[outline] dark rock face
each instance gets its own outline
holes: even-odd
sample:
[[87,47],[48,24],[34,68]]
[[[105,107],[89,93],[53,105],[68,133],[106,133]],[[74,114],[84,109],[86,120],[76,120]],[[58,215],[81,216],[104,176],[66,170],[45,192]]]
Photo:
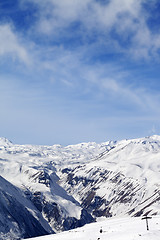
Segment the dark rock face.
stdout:
[[49,222],[51,222],[54,218],[54,221],[58,223],[59,225],[61,222],[61,218],[60,211],[58,207],[57,203],[53,203],[55,202],[51,203],[45,203],[43,209],[43,213],[44,211],[45,216],[47,216]]
[[[38,191],[34,192],[29,191],[31,190],[27,190],[26,189],[25,194],[28,200],[32,202],[33,204],[47,221],[52,228],[59,232],[60,231],[70,230],[71,229],[82,226],[86,224],[94,221],[94,218],[87,211],[82,208],[80,219],[75,218],[75,217],[66,216],[63,214],[63,210],[64,211],[58,203],[53,200],[52,199],[48,200],[43,192]],[[44,184],[50,190],[52,194],[69,201],[79,207],[80,207],[80,204],[60,186],[56,183],[60,180],[54,171],[50,175],[45,172],[41,170],[34,174],[29,178],[34,182],[37,182],[41,184]]]
[[34,204],[44,217],[50,225],[51,226],[58,231],[60,231],[64,230],[63,227],[63,222],[64,220],[61,214],[61,210],[58,204],[54,202],[48,201],[46,201],[45,197],[41,192],[40,194],[36,192],[30,197],[31,202]]
[[84,225],[87,223],[90,223],[95,221],[95,219],[89,214],[87,210],[83,209],[81,215],[80,223],[82,227]]
[[[158,190],[151,195],[149,199],[145,200],[145,193],[146,191],[143,185],[142,185],[136,180],[130,178],[126,178],[122,173],[115,173],[102,168],[96,167],[86,170],[84,165],[78,168],[73,169],[62,169],[62,177],[63,181],[61,181],[62,186],[71,194],[79,199],[81,206],[84,208],[95,218],[103,216],[107,217],[111,217],[117,214],[117,208],[120,213],[133,216],[140,216],[151,210],[149,208],[160,199]],[[82,175],[82,177],[79,173],[79,169]],[[137,195],[139,199],[137,204]],[[104,192],[100,189],[105,189]]]
[[88,223],[95,222],[95,220],[84,208],[81,213],[81,216],[79,220],[75,219],[77,218],[70,217],[66,218],[63,223],[63,226],[64,230],[75,229],[73,228],[81,227]]
[[[89,212],[93,217],[93,218],[98,217],[104,216],[108,217],[112,217],[112,213],[110,211],[109,203],[106,199],[105,197],[101,197],[97,195],[97,192],[99,184],[102,183],[106,182],[112,172],[108,172],[110,171],[95,168],[95,170],[91,169],[85,174],[82,176],[76,175],[78,172],[76,167],[74,170],[64,169],[62,171],[64,178],[63,178],[65,183],[63,186],[67,191],[74,195],[75,192],[79,194],[81,206]],[[114,177],[110,179],[110,181],[116,184],[119,180],[120,176],[114,176]],[[81,185],[81,189],[78,193],[77,185]],[[92,172],[92,177],[87,177],[91,170]],[[81,169],[82,168],[83,170],[83,165],[81,168],[80,166],[77,168]]]
[[96,220],[84,209],[82,209],[80,219],[76,219],[75,217],[68,217],[64,218],[61,213],[61,210],[57,203],[53,202],[48,202],[46,201],[44,196],[40,192],[36,192],[33,194],[31,194],[29,198],[37,208],[47,220],[56,230],[60,231],[64,231],[72,229],[83,226],[88,223],[94,222]]
[[[32,213],[28,210],[28,206],[30,205],[17,188],[16,188],[12,185],[2,178],[0,177],[1,188],[0,191],[0,235],[0,239],[16,239],[34,237],[48,234],[53,232],[50,228],[45,221],[41,220],[42,219],[37,220]],[[22,203],[24,200],[24,206]],[[32,210],[36,210],[34,208],[34,206]],[[5,189],[2,189],[2,185],[3,187]],[[13,192],[13,195],[10,194]],[[8,193],[7,189],[9,189]],[[16,197],[14,196],[16,193]]]

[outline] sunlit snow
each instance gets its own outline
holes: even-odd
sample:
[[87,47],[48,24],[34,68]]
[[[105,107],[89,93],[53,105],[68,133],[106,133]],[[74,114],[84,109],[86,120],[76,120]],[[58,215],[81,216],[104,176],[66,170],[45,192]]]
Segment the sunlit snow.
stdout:
[[[149,221],[149,226],[150,230],[148,231],[147,232],[145,220],[141,220],[141,218],[117,218],[109,219],[95,223],[92,223],[81,228],[61,233],[60,234],[50,235],[42,237],[32,238],[34,240],[159,240],[160,238],[160,218],[158,217],[152,217],[154,218]],[[101,228],[102,229],[102,233],[100,233]]]

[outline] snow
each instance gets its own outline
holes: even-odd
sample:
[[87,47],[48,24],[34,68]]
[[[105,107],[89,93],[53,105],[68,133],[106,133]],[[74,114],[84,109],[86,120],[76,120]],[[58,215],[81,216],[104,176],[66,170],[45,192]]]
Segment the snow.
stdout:
[[[68,168],[74,168],[79,165],[84,166],[85,170],[81,169],[78,174],[82,175],[86,174],[87,168],[89,170],[95,167],[100,167],[115,172],[120,172],[129,178],[138,179],[143,185],[147,185],[149,190],[150,189],[159,187],[160,177],[160,161],[159,163],[160,155],[160,136],[154,136],[138,139],[124,140],[116,142],[111,141],[99,144],[93,142],[87,143],[82,143],[75,145],[71,145],[64,147],[60,145],[46,146],[19,145],[13,144],[5,138],[0,138],[0,174],[13,184],[21,188],[24,186],[28,188],[36,191],[37,188],[47,193],[48,189],[44,184],[39,184],[31,179],[29,178],[41,170],[45,170],[49,174],[53,172],[61,173],[61,169]],[[54,186],[56,192],[61,192],[62,197],[64,197],[64,191],[60,191],[58,184]],[[69,200],[67,194],[65,199]]]
[[12,144],[12,142],[6,138],[2,137],[0,139],[0,146],[11,146]]
[[[153,214],[157,213],[160,214],[160,203],[154,199],[159,197],[160,177],[160,136],[153,135],[149,137],[118,141],[109,141],[99,144],[92,142],[66,146],[64,147],[60,145],[46,146],[20,145],[14,144],[5,138],[0,138],[0,175],[15,186],[25,191],[29,190],[32,193],[39,191],[43,193],[47,202],[54,202],[60,205],[62,213],[64,217],[69,216],[79,219],[81,214],[80,199],[81,197],[79,193],[84,194],[84,187],[81,181],[74,185],[74,189],[65,189],[66,185],[62,172],[65,168],[74,170],[75,176],[82,178],[97,180],[96,193],[99,197],[105,197],[107,202],[115,198],[114,189],[116,186],[116,194],[122,191],[122,188],[130,181],[134,188],[136,193],[131,203],[126,203],[122,205],[118,201],[111,209],[114,216],[125,216],[124,209],[126,213],[136,207],[136,211],[140,210],[154,203],[151,209],[146,208],[146,211],[151,210]],[[101,223],[104,231],[100,237],[100,239],[119,240],[123,239],[132,240],[142,239],[146,240],[151,239],[160,239],[159,231],[160,222],[159,218],[154,218],[150,221],[151,227],[151,231],[145,231],[145,223],[138,218],[120,219],[108,219],[102,222],[89,225],[79,229],[47,237],[36,239],[84,239],[98,239],[99,235],[99,230]],[[44,173],[48,175],[52,182],[48,187],[46,178],[46,183],[40,182],[37,176]],[[107,184],[106,181],[98,182],[101,173],[105,173],[105,171],[109,171]],[[111,180],[120,173],[123,181],[123,185],[112,182]],[[90,191],[89,185],[86,185],[85,193]],[[95,175],[96,168],[100,171]],[[29,205],[27,209],[32,209]]]
[[[79,228],[69,231],[52,235],[44,236],[42,237],[32,238],[32,240],[98,240],[98,238],[101,240],[155,240],[159,240],[160,238],[160,217],[153,217],[153,218],[149,220],[149,230],[148,232],[146,228],[146,224],[145,220],[141,220],[141,218],[113,218],[101,221],[96,223],[92,223],[84,226],[84,227]],[[102,229],[102,233],[100,233],[100,229]]]

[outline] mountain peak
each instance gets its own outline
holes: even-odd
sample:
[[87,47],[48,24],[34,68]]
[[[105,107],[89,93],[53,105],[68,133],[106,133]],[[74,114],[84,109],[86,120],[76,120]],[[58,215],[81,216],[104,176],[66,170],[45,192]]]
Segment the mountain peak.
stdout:
[[0,146],[7,146],[12,145],[12,142],[6,138],[4,137],[0,137]]

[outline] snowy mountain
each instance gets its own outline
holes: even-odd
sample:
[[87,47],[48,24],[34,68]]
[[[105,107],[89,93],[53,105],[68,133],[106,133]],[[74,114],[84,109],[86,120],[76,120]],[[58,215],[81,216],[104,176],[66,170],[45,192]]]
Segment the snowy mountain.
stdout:
[[126,140],[118,142],[106,144],[106,150],[94,159],[82,165],[74,167],[72,166],[62,170],[60,174],[61,181],[61,185],[64,188],[81,203],[81,206],[85,207],[93,216],[98,217],[104,216],[108,217],[124,215],[139,216],[150,213],[150,214],[155,215],[160,213],[159,209],[160,205],[160,191],[159,187],[160,173],[160,136],[154,136],[149,138],[130,140]]
[[[118,141],[110,141],[100,144],[92,143],[83,143],[64,147],[60,145],[46,146],[20,145],[15,144],[4,138],[0,138],[0,210],[0,225],[1,239],[7,239],[7,235],[12,239],[31,237],[64,231],[79,227],[97,220],[101,217],[109,217],[140,216],[148,214],[154,216],[160,214],[160,192],[159,188],[160,172],[160,136],[152,136],[147,138]],[[30,221],[31,225],[27,226]]]
[[27,200],[20,190],[4,179],[4,178],[0,177],[0,239],[16,239],[22,236],[22,232],[24,238],[43,235],[50,233],[54,233],[48,224],[42,217],[39,213],[36,208],[31,202]]

